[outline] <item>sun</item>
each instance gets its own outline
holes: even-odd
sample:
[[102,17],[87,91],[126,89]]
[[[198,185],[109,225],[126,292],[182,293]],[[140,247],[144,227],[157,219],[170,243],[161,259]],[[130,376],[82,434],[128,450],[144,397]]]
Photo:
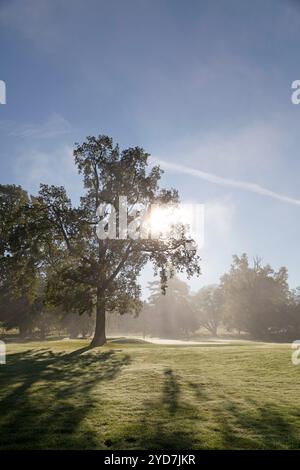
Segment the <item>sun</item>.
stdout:
[[169,235],[173,227],[180,224],[181,220],[180,211],[176,207],[168,206],[155,206],[151,208],[150,221],[150,227],[152,236],[160,236],[164,237]]

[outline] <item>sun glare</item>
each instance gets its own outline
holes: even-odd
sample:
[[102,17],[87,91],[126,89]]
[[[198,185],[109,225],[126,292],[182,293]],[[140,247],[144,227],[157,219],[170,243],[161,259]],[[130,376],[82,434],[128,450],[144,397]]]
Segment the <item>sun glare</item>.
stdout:
[[172,227],[182,222],[181,217],[180,210],[175,207],[155,207],[151,210],[150,221],[150,226],[152,235],[159,235],[166,236],[171,232]]

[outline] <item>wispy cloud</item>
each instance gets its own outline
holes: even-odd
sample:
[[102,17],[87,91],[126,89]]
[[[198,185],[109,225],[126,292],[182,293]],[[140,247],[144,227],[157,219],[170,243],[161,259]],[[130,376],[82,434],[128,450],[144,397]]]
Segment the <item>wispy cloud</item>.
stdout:
[[162,168],[179,173],[183,174],[187,174],[218,185],[230,187],[258,194],[276,199],[281,201],[287,203],[300,206],[300,200],[278,193],[262,186],[256,183],[233,179],[221,177],[215,174],[206,172],[186,166],[152,157],[151,156],[151,161],[156,164],[159,164]]
[[11,123],[7,126],[7,131],[9,136],[20,137],[26,138],[31,137],[44,139],[45,138],[51,138],[70,133],[72,128],[69,122],[62,116],[56,113],[52,113],[45,122],[38,124],[25,124],[17,126]]
[[51,151],[43,151],[32,149],[28,149],[23,153],[19,155],[15,162],[14,172],[17,183],[22,185],[29,191],[34,193],[39,189],[40,183],[51,184],[58,186],[65,186],[72,199],[79,200],[82,190],[82,182],[74,163],[73,150],[71,146],[66,145],[62,145]]

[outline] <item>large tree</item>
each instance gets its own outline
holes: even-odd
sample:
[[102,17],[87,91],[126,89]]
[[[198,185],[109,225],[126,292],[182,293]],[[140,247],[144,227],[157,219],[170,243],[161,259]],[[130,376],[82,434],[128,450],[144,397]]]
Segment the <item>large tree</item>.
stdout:
[[[96,326],[91,346],[98,346],[106,343],[105,326],[105,313],[111,311],[125,313],[133,310],[138,311],[141,306],[139,276],[144,266],[149,262],[153,265],[155,274],[159,274],[163,291],[167,285],[168,273],[185,272],[190,276],[200,273],[199,258],[193,246],[186,227],[179,223],[171,227],[168,236],[160,236],[149,238],[138,236],[142,221],[142,213],[147,212],[152,205],[169,204],[175,205],[179,203],[178,191],[172,189],[168,190],[158,188],[162,172],[158,166],[148,167],[149,155],[142,148],[136,147],[120,151],[118,145],[114,145],[111,138],[101,135],[97,137],[90,137],[81,145],[77,144],[74,153],[75,160],[79,173],[83,175],[84,194],[78,207],[74,208],[63,187],[42,186],[34,208],[37,219],[36,230],[46,234],[43,240],[44,245],[48,235],[52,254],[49,258],[47,295],[50,303],[63,305],[64,309],[84,313],[96,310]],[[97,227],[100,221],[106,229],[110,225],[114,206],[118,223],[121,218],[120,196],[126,196],[128,204],[127,217],[129,224],[136,228],[137,237],[126,238],[116,227],[116,238],[102,238],[97,235]],[[97,213],[100,204],[103,210]]]

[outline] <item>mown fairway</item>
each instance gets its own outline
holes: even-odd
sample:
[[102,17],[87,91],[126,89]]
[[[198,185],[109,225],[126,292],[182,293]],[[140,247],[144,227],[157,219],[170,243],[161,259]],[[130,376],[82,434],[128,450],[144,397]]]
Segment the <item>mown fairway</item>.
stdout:
[[299,388],[300,368],[291,364],[291,346],[258,343],[229,346],[163,346],[133,343],[112,343],[92,351],[86,350],[87,342],[77,340],[8,345],[7,365],[0,365],[0,448],[70,448],[139,449],[224,448],[247,449],[266,448],[273,449],[300,448],[300,397]]

